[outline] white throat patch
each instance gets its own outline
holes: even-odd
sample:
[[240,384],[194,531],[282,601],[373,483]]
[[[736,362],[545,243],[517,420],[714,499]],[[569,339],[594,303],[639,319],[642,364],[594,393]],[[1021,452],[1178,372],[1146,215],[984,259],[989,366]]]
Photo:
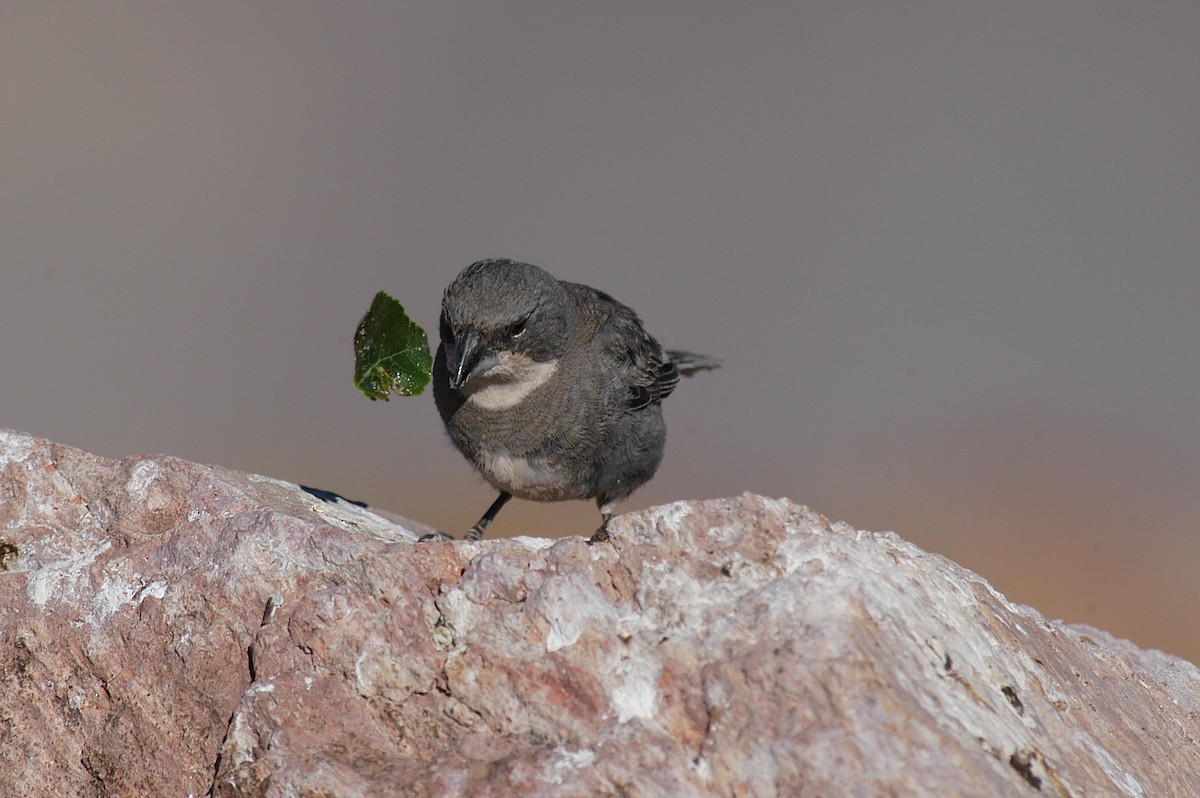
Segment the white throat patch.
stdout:
[[470,382],[478,382],[478,387],[468,384],[467,401],[485,410],[500,410],[512,408],[524,400],[530,393],[550,379],[556,371],[558,361],[537,362],[524,355],[510,352],[499,352],[497,365]]

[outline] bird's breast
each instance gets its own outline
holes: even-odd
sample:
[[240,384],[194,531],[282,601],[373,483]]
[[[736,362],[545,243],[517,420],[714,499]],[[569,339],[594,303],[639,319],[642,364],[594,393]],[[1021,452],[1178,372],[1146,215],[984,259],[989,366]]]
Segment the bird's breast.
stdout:
[[476,461],[481,472],[492,485],[521,498],[543,501],[550,501],[574,498],[579,498],[572,489],[572,482],[559,471],[538,460],[487,449],[479,451]]

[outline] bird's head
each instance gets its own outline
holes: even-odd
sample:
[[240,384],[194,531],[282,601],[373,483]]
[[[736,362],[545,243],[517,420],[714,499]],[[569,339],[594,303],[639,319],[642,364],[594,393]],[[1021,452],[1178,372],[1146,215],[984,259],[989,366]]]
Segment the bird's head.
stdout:
[[438,356],[443,359],[450,388],[469,393],[485,389],[535,387],[551,375],[577,326],[578,311],[573,299],[559,282],[538,267],[509,260],[486,260],[475,263],[463,270],[444,292],[440,324],[441,345]]

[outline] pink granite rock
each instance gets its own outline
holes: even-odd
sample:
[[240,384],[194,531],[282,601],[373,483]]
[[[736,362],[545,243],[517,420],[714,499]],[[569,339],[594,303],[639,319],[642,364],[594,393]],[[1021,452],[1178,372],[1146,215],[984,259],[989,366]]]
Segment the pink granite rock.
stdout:
[[614,520],[612,543],[588,546],[579,538],[412,544],[426,527],[276,480],[158,456],[112,461],[14,432],[0,436],[0,795],[149,796],[555,796],[1200,795],[1200,670],[1181,660],[1141,650],[1096,630],[1053,623],[1004,599],[976,575],[889,535],[854,531],[789,502],[753,496],[666,506]]

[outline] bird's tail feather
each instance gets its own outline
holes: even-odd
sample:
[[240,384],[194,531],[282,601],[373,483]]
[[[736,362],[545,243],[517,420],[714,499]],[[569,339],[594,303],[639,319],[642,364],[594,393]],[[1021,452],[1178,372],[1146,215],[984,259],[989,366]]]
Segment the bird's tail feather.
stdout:
[[717,369],[722,363],[720,359],[700,354],[683,351],[668,350],[666,354],[676,366],[680,374],[688,376],[699,371]]

